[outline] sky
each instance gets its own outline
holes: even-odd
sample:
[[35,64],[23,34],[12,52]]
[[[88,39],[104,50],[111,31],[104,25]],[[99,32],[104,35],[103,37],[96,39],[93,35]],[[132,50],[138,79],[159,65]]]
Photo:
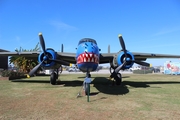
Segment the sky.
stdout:
[[[121,48],[118,38],[118,34],[122,34],[128,51],[133,52],[171,54],[180,55],[180,0],[0,0],[0,49],[5,49],[13,52],[16,48],[33,49],[39,41],[38,33],[42,32],[47,48],[52,48],[59,52],[63,43],[65,52],[76,52],[77,45],[80,39],[85,38],[92,38],[96,40],[102,53],[107,53],[109,44],[111,47],[111,52],[118,52]],[[162,65],[165,61],[170,60],[174,62],[180,62],[180,59],[148,59],[147,62],[150,62],[153,66]]]

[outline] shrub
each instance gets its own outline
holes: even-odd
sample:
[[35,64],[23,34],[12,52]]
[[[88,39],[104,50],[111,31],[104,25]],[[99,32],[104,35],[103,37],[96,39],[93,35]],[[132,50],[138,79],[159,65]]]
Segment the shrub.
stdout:
[[12,77],[23,76],[25,74],[21,72],[18,72],[17,70],[17,72],[9,70],[2,70],[1,72],[0,70],[0,75],[3,77]]

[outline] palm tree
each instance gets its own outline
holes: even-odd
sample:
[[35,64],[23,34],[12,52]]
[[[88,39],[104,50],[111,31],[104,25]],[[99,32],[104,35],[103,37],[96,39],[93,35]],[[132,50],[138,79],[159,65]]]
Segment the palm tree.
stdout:
[[[34,68],[38,63],[37,58],[26,57],[20,56],[14,56],[10,57],[10,64],[13,63],[15,67],[16,67],[20,70],[19,71],[27,73],[31,71],[30,70]],[[25,52],[40,51],[40,47],[38,42],[34,49],[29,50],[23,49],[21,46],[18,51],[18,49],[17,49],[14,51],[19,52]]]

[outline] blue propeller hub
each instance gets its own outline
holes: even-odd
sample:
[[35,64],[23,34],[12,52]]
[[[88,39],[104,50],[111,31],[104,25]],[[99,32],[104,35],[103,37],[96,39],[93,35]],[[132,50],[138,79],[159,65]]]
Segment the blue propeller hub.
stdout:
[[123,69],[128,69],[133,66],[134,62],[134,56],[131,52],[127,51],[126,50],[127,57],[126,57],[124,52],[119,52],[117,56],[116,62],[118,66],[122,65],[124,62],[124,60],[127,62],[125,66],[123,66]]
[[127,63],[128,62],[131,60],[128,56],[126,59]]
[[52,58],[50,59],[54,60],[58,57],[57,56],[54,50],[52,49],[48,49],[46,50],[46,54],[45,56],[44,52],[40,53],[38,57],[38,62],[41,63],[42,61],[46,61],[42,63],[42,66],[45,67],[50,67],[55,65],[55,62],[54,61],[50,61],[47,59]]
[[48,58],[49,57],[45,56],[43,58],[44,61],[48,60]]

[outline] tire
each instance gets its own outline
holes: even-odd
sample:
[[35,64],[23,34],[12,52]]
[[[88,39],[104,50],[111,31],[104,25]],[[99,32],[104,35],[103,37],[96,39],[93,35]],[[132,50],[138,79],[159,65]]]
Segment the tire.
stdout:
[[56,83],[57,74],[53,72],[52,74],[51,72],[50,83],[53,85],[57,84]]
[[115,79],[116,81],[116,85],[121,85],[122,79],[121,75],[122,74],[118,73]]

